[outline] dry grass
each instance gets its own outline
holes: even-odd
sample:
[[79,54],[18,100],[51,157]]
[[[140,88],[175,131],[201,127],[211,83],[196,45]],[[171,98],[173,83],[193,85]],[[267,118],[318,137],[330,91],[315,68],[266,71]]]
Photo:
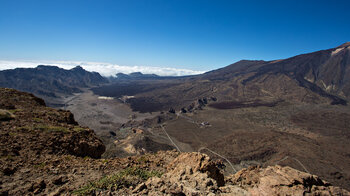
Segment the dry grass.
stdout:
[[125,187],[129,187],[136,184],[141,181],[146,181],[147,179],[155,176],[159,177],[163,174],[162,173],[157,171],[149,171],[141,168],[131,167],[133,168],[128,168],[117,173],[112,175],[106,176],[96,181],[90,183],[73,192],[73,194],[78,195],[84,195],[91,194],[96,191],[101,190],[116,190]]

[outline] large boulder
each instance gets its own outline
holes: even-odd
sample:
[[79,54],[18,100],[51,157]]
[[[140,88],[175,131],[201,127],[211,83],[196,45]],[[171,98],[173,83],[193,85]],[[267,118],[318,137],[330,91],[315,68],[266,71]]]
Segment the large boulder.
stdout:
[[173,195],[213,195],[219,191],[219,187],[224,185],[224,177],[223,175],[216,166],[216,163],[210,159],[207,155],[199,153],[181,153],[178,157],[171,162],[167,167],[168,172],[161,177],[160,178],[156,177],[150,178],[149,180],[135,188],[134,193],[140,194],[157,195],[164,195],[168,194]]

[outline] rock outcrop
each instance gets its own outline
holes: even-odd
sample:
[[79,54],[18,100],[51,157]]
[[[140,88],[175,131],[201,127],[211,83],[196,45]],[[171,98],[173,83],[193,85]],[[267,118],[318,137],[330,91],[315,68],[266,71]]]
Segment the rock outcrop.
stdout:
[[350,193],[347,191],[338,187],[331,186],[331,184],[327,182],[322,180],[317,176],[307,173],[299,171],[288,166],[284,167],[278,165],[274,166],[270,166],[266,168],[254,167],[243,169],[235,174],[234,176],[230,176],[227,180],[230,184],[234,184],[239,186],[246,190],[252,195],[320,195],[349,195]]
[[198,153],[182,153],[172,162],[168,166],[168,172],[160,178],[156,177],[150,179],[144,183],[135,188],[134,193],[140,192],[140,194],[159,195],[167,194],[176,195],[203,195],[212,194],[218,191],[218,187],[225,184],[223,175],[216,166],[215,162],[211,161],[207,155]]
[[0,88],[0,110],[4,117],[0,127],[1,135],[1,156],[6,156],[10,155],[20,156],[23,154],[29,155],[44,154],[69,154],[83,157],[87,156],[95,158],[99,158],[104,151],[105,148],[101,141],[97,138],[93,131],[85,127],[80,127],[74,119],[73,114],[68,111],[54,109],[46,107],[44,101],[28,93],[25,93],[10,89],[6,89]]
[[210,159],[207,155],[198,153],[182,153],[167,166],[168,170],[163,176],[150,178],[145,182],[138,185],[132,192],[133,194],[142,195],[232,195],[309,195],[348,195],[350,192],[340,188],[332,186],[329,183],[322,180],[317,176],[302,172],[289,167],[275,166],[270,166],[266,168],[252,167],[242,170],[231,176],[227,176],[225,180],[223,175],[216,166],[216,163]]

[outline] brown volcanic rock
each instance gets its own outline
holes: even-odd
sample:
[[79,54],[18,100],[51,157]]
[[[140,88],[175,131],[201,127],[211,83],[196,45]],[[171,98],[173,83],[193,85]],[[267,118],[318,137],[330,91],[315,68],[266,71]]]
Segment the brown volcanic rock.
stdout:
[[176,173],[177,168],[185,168],[190,165],[192,171],[195,172],[207,173],[207,174],[210,178],[215,179],[219,187],[224,185],[224,176],[216,166],[216,163],[211,160],[207,155],[199,153],[183,153],[178,157],[171,163],[169,165],[167,169]]
[[207,169],[212,167],[218,170],[214,163],[207,155],[198,153],[182,153],[167,166],[168,170],[161,178],[155,177],[151,178],[145,182],[138,185],[132,192],[135,195],[212,195],[348,195],[350,192],[330,184],[322,180],[317,176],[302,172],[289,167],[283,167],[278,165],[265,168],[255,167],[251,167],[240,171],[233,175],[226,177],[226,183],[219,186],[218,182],[222,179],[220,175],[210,175],[211,169]]
[[240,186],[246,190],[252,195],[349,195],[350,193],[347,191],[338,187],[331,186],[329,183],[322,180],[317,176],[302,172],[289,167],[284,167],[277,165],[275,166],[270,166],[266,168],[252,167],[245,169],[243,169],[235,174],[228,179],[229,182]]
[[[224,186],[224,177],[223,175],[216,166],[216,163],[211,160],[207,155],[199,153],[182,153],[170,163],[167,166],[167,173],[160,177],[154,177],[136,187],[133,191],[134,194],[141,195],[147,194],[150,195],[210,195],[218,194],[222,191],[218,188]],[[240,190],[243,192],[245,190]]]
[[101,141],[96,136],[93,131],[87,128],[79,127],[74,119],[73,114],[67,111],[61,110],[57,110],[46,107],[44,101],[28,93],[19,92],[15,90],[0,88],[0,109],[7,108],[8,105],[15,109],[7,110],[15,115],[14,119],[2,122],[1,123],[0,131],[1,135],[1,155],[6,156],[12,153],[17,156],[24,154],[43,154],[47,153],[62,154],[70,154],[78,156],[88,156],[96,158],[100,157],[105,148]]
[[[152,178],[145,182],[143,189],[140,193],[140,195],[146,194],[151,195],[165,195],[169,194],[174,195],[213,195],[219,190],[217,185],[215,181],[207,176],[207,174],[198,172],[193,173],[190,167],[186,167],[181,170],[176,170],[179,172],[170,172],[165,174],[160,178]],[[137,188],[134,191],[136,194],[139,190]]]

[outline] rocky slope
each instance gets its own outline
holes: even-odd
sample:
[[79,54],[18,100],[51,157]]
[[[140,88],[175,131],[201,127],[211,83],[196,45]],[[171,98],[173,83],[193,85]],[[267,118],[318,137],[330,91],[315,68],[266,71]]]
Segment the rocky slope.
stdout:
[[93,131],[88,128],[79,126],[70,112],[61,110],[57,110],[46,107],[43,100],[27,93],[17,91],[12,89],[0,88],[0,109],[1,113],[0,140],[0,168],[2,172],[1,183],[13,183],[11,178],[7,179],[6,176],[21,175],[17,177],[24,178],[20,173],[28,175],[35,172],[35,167],[40,167],[46,164],[45,161],[56,156],[65,155],[69,155],[82,157],[89,156],[87,157],[99,158],[106,148],[95,135]]
[[271,166],[266,168],[254,167],[243,169],[234,175],[224,176],[221,171],[223,164],[220,160],[212,161],[207,155],[199,153],[181,153],[174,151],[163,151],[126,158],[98,159],[104,151],[104,146],[90,129],[78,125],[70,112],[46,107],[42,99],[37,98],[31,94],[19,92],[15,90],[0,88],[0,133],[1,137],[0,166],[0,195],[123,195],[252,195],[258,195],[262,193],[269,195],[337,195],[349,195],[348,191],[332,185],[320,179],[316,176],[287,167]]
[[0,108],[13,116],[12,119],[1,122],[1,156],[9,156],[32,155],[37,155],[42,153],[55,154],[69,154],[77,156],[89,156],[95,158],[99,158],[104,151],[104,147],[100,140],[95,135],[93,131],[87,128],[80,127],[74,119],[73,114],[67,111],[53,109],[46,107],[43,100],[27,93],[20,92],[10,89],[0,89]]
[[[290,58],[272,61],[253,61],[243,60],[221,69],[209,72],[200,76],[200,80],[221,81],[227,81],[231,79],[231,85],[235,88],[232,92],[236,91],[236,95],[231,93],[232,99],[238,99],[237,95],[246,100],[272,98],[276,100],[281,99],[288,101],[314,103],[330,102],[333,104],[345,104],[349,98],[349,89],[350,85],[349,80],[350,60],[349,56],[350,52],[350,41],[338,47],[311,53],[298,55]],[[242,87],[244,91],[241,96],[239,92]]]

